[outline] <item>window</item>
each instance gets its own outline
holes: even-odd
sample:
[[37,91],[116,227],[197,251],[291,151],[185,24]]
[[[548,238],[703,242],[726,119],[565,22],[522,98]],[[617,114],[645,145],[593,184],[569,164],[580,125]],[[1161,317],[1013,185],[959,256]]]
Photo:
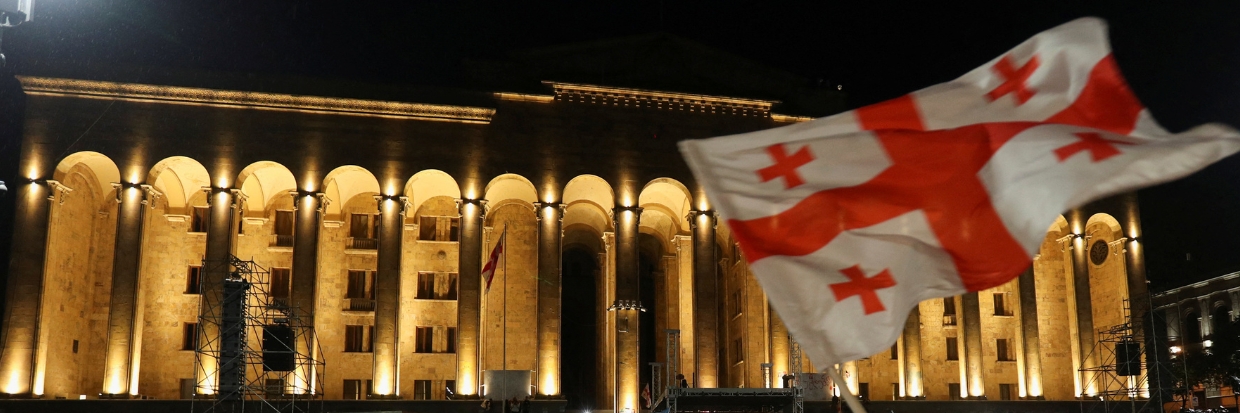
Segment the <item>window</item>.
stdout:
[[372,391],[372,380],[364,380],[365,387],[363,387],[363,380],[359,379],[345,379],[343,386],[343,398],[346,400],[364,400]]
[[186,280],[186,287],[185,294],[200,294],[200,286],[201,266],[189,266],[188,268]]
[[947,357],[945,358],[949,361],[959,360],[957,341],[957,337],[947,337],[945,346]]
[[898,360],[899,358],[898,343],[897,344],[893,344],[890,349],[890,359],[893,360]]
[[954,297],[945,297],[942,302],[943,304],[943,326],[953,326],[957,325],[956,308]]
[[415,346],[415,353],[429,353],[433,352],[433,327],[416,327]]
[[288,299],[290,295],[291,283],[291,270],[288,268],[273,268],[271,271],[271,288],[270,293],[273,303],[278,303],[284,305],[288,305]]
[[276,237],[276,246],[287,247],[293,246],[293,236],[294,220],[293,211],[285,210],[277,210],[275,213],[275,224],[274,229]]
[[182,342],[182,350],[194,350],[197,348],[198,336],[198,323],[183,323]]
[[373,326],[347,325],[345,328],[345,352],[372,352],[373,346]]
[[209,224],[209,209],[206,207],[197,207],[197,206],[192,209],[191,223],[189,232],[198,233],[205,233]]
[[1006,293],[993,293],[994,309],[994,316],[1006,316],[1011,315],[1006,307],[1005,299]]
[[418,283],[417,292],[415,298],[418,299],[433,299],[434,297],[435,278],[436,278],[434,273],[422,272],[418,274]]
[[431,216],[421,216],[419,220],[419,240],[425,240],[432,241],[436,240],[436,225],[439,217]]
[[420,299],[457,300],[457,273],[438,273],[424,272],[418,274],[418,283],[415,298]]
[[367,214],[354,213],[350,215],[350,241],[349,248],[356,249],[377,249],[378,223],[378,217]]
[[997,361],[1015,361],[1010,350],[1007,339],[996,339],[996,345]]
[[431,400],[431,380],[414,380],[414,400]]
[[731,303],[733,311],[733,317],[739,316],[742,314],[742,310],[741,291],[734,291],[731,296]]
[[375,271],[355,270],[348,270],[348,283],[346,289],[346,298],[355,299],[374,299],[374,291]]
[[900,394],[899,383],[891,383],[892,396],[892,400],[899,400],[900,396]]
[[999,386],[999,390],[1000,400],[1013,400],[1012,395],[1012,390],[1014,386],[1013,384],[1001,383]]
[[459,240],[459,218],[453,217],[429,216],[421,216],[419,219],[419,240],[430,241],[445,241],[454,242]]
[[861,397],[864,400],[871,400],[868,383],[858,383],[858,391],[857,395]]
[[446,327],[446,353],[456,353],[456,327]]
[[734,358],[733,363],[739,363],[744,361],[744,356],[742,340],[741,338],[737,338],[732,341],[732,353]]
[[79,350],[79,340],[73,340],[72,343],[72,352],[73,354],[77,354]]
[[948,383],[949,400],[962,400],[960,383]]
[[436,298],[444,300],[457,300],[458,277],[458,273],[447,273],[441,278],[443,283],[442,286],[437,289]]

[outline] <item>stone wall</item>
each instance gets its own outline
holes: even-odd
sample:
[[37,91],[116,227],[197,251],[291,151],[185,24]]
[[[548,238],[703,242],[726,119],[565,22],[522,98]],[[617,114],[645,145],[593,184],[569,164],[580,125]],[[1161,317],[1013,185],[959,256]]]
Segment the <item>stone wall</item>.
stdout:
[[52,209],[49,225],[45,277],[40,317],[43,323],[39,331],[40,350],[38,354],[40,372],[36,370],[36,392],[40,392],[37,386],[39,379],[43,380],[42,394],[52,397],[75,397],[80,394],[93,394],[101,390],[101,377],[104,370],[102,360],[106,338],[107,311],[97,312],[96,300],[107,302],[110,289],[111,269],[116,203],[105,198],[107,192],[98,188],[93,175],[86,167],[74,167],[62,183],[74,191],[60,194],[53,200],[49,200]]
[[1073,299],[1067,281],[1072,268],[1070,251],[1065,244],[1057,240],[1066,235],[1064,231],[1055,230],[1048,232],[1034,262],[1034,273],[1037,298],[1040,359],[1043,373],[1042,381],[1044,397],[1049,400],[1063,400],[1075,397],[1073,361],[1073,340],[1071,332],[1072,326],[1069,322],[1069,301]]

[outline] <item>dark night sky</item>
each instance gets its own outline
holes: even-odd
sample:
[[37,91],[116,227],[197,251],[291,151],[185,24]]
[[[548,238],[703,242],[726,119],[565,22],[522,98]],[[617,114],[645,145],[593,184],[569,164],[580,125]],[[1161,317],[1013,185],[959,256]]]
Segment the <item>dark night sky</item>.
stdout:
[[[656,32],[670,33],[809,78],[843,86],[854,108],[957,77],[1040,31],[1080,16],[1101,16],[1110,21],[1115,55],[1133,88],[1164,126],[1175,132],[1208,120],[1240,125],[1240,4],[1183,5],[1178,2],[1136,7],[1133,2],[1033,2],[1023,5],[959,2],[864,2],[682,1],[664,0],[515,2],[511,1],[301,2],[277,0],[161,1],[36,0],[35,21],[5,39],[5,46],[19,71],[22,60],[72,61],[79,65],[121,65],[306,76],[442,86],[457,85],[462,60],[501,57],[505,51]],[[1233,157],[1189,178],[1140,192],[1149,275],[1159,289],[1240,269],[1240,265],[1240,221],[1240,157]]]

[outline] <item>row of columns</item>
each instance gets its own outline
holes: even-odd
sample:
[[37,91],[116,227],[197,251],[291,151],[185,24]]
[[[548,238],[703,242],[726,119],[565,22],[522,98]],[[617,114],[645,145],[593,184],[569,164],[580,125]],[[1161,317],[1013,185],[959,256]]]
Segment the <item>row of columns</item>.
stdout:
[[[1070,327],[1075,338],[1073,374],[1079,397],[1085,397],[1087,382],[1093,378],[1079,369],[1096,367],[1097,361],[1087,358],[1095,343],[1087,247],[1084,235],[1074,233],[1068,237],[1071,261],[1069,314],[1076,324]],[[1020,312],[1017,342],[1020,353],[1018,363],[1018,385],[1024,399],[1044,399],[1036,283],[1032,266],[1018,277],[1017,286]],[[986,399],[984,367],[982,363],[980,309],[978,294],[972,291],[961,296],[962,312],[961,326],[962,348],[962,397]],[[1138,298],[1129,302],[1132,317],[1138,322],[1149,306],[1146,298],[1148,287],[1145,281],[1144,262],[1140,245],[1136,236],[1139,232],[1138,210],[1134,199],[1124,204],[1122,228],[1132,236],[1123,243],[1124,260],[1128,298]],[[925,398],[924,381],[921,369],[920,309],[915,306],[906,323],[902,336],[901,362],[904,372],[904,392],[906,398],[915,399]],[[1077,209],[1067,215],[1073,228],[1084,228],[1084,215]]]
[[[19,207],[13,235],[24,242],[14,245],[14,255],[25,258],[11,261],[4,354],[0,354],[0,364],[6,373],[0,392],[17,395],[37,395],[36,382],[38,321],[48,221],[56,182],[33,182],[14,188]],[[117,184],[117,220],[102,394],[106,397],[125,397],[137,394],[140,345],[141,293],[140,277],[145,210],[152,191],[147,185]],[[402,197],[380,196],[378,200],[379,223],[374,344],[374,391],[378,397],[398,397],[400,256],[406,200]],[[638,409],[638,374],[640,290],[637,241],[641,208],[620,206],[613,211],[616,240],[613,316],[617,327],[615,367],[617,409]],[[460,201],[461,226],[459,271],[457,393],[467,395],[476,393],[479,379],[482,230],[485,213],[484,200]],[[558,394],[560,362],[560,286],[563,204],[539,203],[536,214],[539,222],[538,273],[545,282],[539,284],[537,385],[541,394]],[[715,214],[695,211],[689,214],[693,241],[693,320],[685,320],[699,331],[694,340],[696,386],[717,387],[717,281],[715,259]],[[319,228],[322,217],[322,193],[294,190],[295,224],[290,305],[303,311],[299,315],[312,325],[317,281]],[[233,251],[234,225],[239,216],[241,195],[233,188],[207,188],[208,222],[201,299],[218,303]],[[218,381],[217,360],[199,359],[194,378],[200,391],[211,392]],[[210,344],[219,333],[216,327],[204,322],[198,339]],[[310,372],[298,371],[300,386],[307,385]],[[297,348],[307,354],[313,349]]]

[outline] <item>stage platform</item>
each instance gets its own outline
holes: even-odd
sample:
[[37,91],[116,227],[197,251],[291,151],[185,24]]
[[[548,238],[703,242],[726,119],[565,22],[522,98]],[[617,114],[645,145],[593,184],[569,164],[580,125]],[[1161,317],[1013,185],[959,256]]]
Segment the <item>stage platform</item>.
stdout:
[[698,412],[702,411],[719,412],[793,412],[798,405],[800,394],[800,389],[778,388],[670,388],[667,395],[655,405],[652,412]]

